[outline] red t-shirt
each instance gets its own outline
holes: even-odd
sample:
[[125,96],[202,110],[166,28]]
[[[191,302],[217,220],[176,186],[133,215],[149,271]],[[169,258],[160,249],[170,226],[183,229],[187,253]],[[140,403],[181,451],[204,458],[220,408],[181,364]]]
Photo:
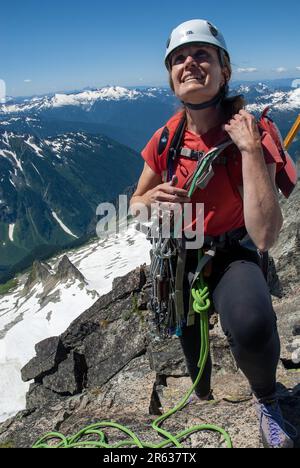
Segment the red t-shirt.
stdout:
[[[217,164],[213,164],[214,175],[204,190],[196,189],[192,197],[192,204],[200,203],[204,203],[204,234],[213,236],[217,236],[231,230],[236,229],[245,225],[243,213],[243,201],[238,190],[238,186],[243,186],[242,167],[242,156],[236,145],[232,145],[221,155],[228,154],[227,165]],[[191,149],[198,151],[207,151],[221,142],[228,139],[228,135],[220,125],[211,129],[206,133],[200,136],[188,130],[185,131],[182,146]],[[142,152],[142,156],[145,161],[155,173],[162,174],[163,170],[158,154],[158,146],[163,127],[156,131]],[[263,132],[261,139],[266,164],[276,163],[278,172],[282,166],[282,160],[275,144],[271,137],[267,132]],[[182,188],[186,180],[195,170],[197,162],[180,156],[176,160],[174,172],[178,178],[178,182],[177,187]]]

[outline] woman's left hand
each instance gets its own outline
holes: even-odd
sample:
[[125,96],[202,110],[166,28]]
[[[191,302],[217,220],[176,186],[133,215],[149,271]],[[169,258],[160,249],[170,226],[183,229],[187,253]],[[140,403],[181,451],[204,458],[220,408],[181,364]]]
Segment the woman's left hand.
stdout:
[[228,133],[233,142],[234,142],[241,152],[251,152],[256,149],[261,147],[261,138],[256,121],[254,116],[242,109],[239,113],[234,115],[232,119],[226,124],[223,126],[224,130]]

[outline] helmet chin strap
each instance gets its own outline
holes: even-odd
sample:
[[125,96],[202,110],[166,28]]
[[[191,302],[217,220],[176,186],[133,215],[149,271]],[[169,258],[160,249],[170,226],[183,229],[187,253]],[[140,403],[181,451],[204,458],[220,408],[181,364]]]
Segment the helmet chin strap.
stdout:
[[226,95],[228,89],[228,85],[224,85],[220,90],[216,96],[210,100],[203,103],[196,104],[188,103],[181,101],[184,106],[192,110],[200,110],[205,109],[211,107],[216,107],[219,105]]

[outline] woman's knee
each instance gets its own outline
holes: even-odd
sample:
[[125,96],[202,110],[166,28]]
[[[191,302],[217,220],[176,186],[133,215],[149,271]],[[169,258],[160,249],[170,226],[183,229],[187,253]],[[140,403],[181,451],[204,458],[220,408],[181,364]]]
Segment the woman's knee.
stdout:
[[215,291],[216,307],[220,315],[222,327],[225,333],[231,341],[251,351],[263,349],[276,331],[276,316],[273,309],[271,298],[264,279],[259,269],[256,265],[245,262],[236,262],[226,273]]
[[[249,304],[243,308],[242,315],[240,310],[235,314],[233,313],[233,317],[229,320],[227,322],[227,328],[223,331],[230,336],[233,342],[241,348],[250,352],[260,352],[266,347],[274,335],[277,331],[276,318],[273,308],[269,310],[263,310],[255,304]],[[238,322],[234,317],[239,317]]]

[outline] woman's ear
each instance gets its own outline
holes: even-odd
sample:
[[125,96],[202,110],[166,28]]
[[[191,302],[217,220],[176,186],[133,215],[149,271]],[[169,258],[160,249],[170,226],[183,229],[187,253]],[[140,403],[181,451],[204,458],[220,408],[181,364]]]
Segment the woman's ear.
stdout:
[[228,83],[230,79],[230,75],[227,68],[223,68],[222,72],[222,76],[223,78],[221,82],[221,86],[226,86]]
[[223,76],[225,77],[225,81],[226,80],[224,84],[226,84],[230,81],[231,75],[231,74],[228,68],[225,66],[223,69]]

